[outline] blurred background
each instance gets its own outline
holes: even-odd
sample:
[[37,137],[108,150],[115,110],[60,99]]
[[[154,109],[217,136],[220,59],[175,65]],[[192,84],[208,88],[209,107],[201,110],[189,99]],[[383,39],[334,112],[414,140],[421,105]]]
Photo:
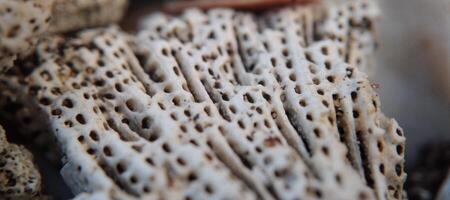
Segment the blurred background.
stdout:
[[429,142],[435,142],[450,138],[450,4],[449,0],[398,0],[394,1],[386,0],[381,0],[382,17],[378,25],[380,48],[377,52],[377,64],[373,81],[380,84],[378,91],[381,98],[383,110],[388,116],[396,118],[405,131],[407,138],[407,165],[411,166],[416,160],[420,147]]
[[[382,16],[377,26],[380,46],[376,54],[377,62],[372,81],[380,86],[378,90],[382,104],[382,109],[386,115],[396,119],[404,130],[407,137],[406,156],[407,163],[406,170],[411,180],[413,171],[424,167],[423,162],[431,148],[439,144],[445,148],[450,149],[450,107],[450,0],[379,0]],[[121,25],[127,31],[135,30],[138,18],[158,9],[158,4],[162,1],[140,0],[131,0],[130,8]],[[48,180],[54,180],[61,186],[57,188],[50,186],[46,187],[47,192],[54,195],[54,199],[66,199],[71,197],[70,192],[63,186],[64,184],[57,173],[44,173],[44,178]],[[437,157],[443,157],[448,163],[450,155],[437,150]],[[443,163],[437,163],[438,167],[449,168]],[[40,167],[51,167],[42,162]],[[438,172],[435,176],[442,176]],[[410,195],[411,200],[416,198]],[[55,182],[51,181],[53,186]]]
[[[408,177],[407,188],[410,199],[432,199],[442,181],[446,176],[450,167],[450,45],[450,0],[398,0],[394,1],[386,0],[379,0],[383,15],[378,25],[380,44],[381,48],[377,51],[377,64],[373,81],[380,84],[379,92],[383,109],[387,116],[395,117],[404,130],[407,138],[406,149],[406,160]],[[430,188],[424,192],[423,187]]]

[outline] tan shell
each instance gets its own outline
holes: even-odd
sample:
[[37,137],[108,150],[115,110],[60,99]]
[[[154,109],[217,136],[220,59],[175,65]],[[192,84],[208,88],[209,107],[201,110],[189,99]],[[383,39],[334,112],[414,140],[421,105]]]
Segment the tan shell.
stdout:
[[109,24],[116,23],[121,19],[125,12],[128,4],[128,0],[54,0],[55,2],[52,11],[52,19],[49,31],[53,33],[64,32],[76,30],[89,27],[102,26]]
[[8,143],[5,132],[0,125],[0,196],[4,199],[29,199],[37,197],[39,195],[41,188],[41,177],[39,172],[33,162],[33,156],[29,151],[22,146]]

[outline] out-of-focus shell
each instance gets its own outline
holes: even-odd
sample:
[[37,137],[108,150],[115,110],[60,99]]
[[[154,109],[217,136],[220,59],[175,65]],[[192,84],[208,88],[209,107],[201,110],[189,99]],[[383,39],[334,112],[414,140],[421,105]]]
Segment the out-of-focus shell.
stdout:
[[6,138],[5,132],[0,125],[0,196],[4,199],[32,199],[37,197],[41,190],[41,177],[39,172],[33,162],[33,156],[29,151],[22,146],[9,143]]
[[0,72],[5,71],[13,65],[13,61],[18,57],[22,57],[31,52],[34,46],[42,34],[46,32],[51,19],[51,8],[53,0],[35,0],[31,1],[25,0],[4,0],[0,2]]

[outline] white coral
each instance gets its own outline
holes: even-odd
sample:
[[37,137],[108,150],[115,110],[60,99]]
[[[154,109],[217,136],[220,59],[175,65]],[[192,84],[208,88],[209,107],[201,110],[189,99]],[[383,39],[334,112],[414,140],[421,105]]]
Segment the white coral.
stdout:
[[[13,76],[17,81],[11,82],[9,88],[17,84],[22,95],[31,97],[31,102],[48,120],[64,154],[62,174],[69,186],[80,199],[121,198],[205,199],[209,198],[226,199],[400,199],[403,188],[404,136],[396,122],[381,113],[379,100],[365,74],[359,70],[364,63],[347,56],[347,42],[336,40],[326,28],[334,20],[316,13],[330,13],[328,6],[279,9],[259,17],[251,14],[222,9],[208,11],[188,10],[180,18],[157,13],[143,21],[141,30],[135,39],[113,28],[84,31],[73,38],[64,40],[57,37],[48,38],[39,45],[36,54],[37,68],[27,71],[22,66]],[[371,32],[362,27],[367,32],[355,36],[363,41],[372,42]],[[361,14],[349,12],[350,19],[359,20]],[[319,23],[320,29],[314,28],[317,20],[326,22]]]
[[127,6],[128,0],[97,0],[95,1],[87,0],[3,0],[0,3],[0,72],[6,71],[13,65],[13,61],[19,57],[24,57],[34,50],[34,46],[42,36],[51,33],[57,33],[66,32],[89,27],[105,25],[118,22],[123,16]]

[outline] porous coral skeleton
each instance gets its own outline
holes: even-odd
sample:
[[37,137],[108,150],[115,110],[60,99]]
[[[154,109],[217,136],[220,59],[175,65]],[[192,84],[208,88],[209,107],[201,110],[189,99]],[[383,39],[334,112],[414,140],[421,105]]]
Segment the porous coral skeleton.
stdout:
[[[343,30],[344,34],[338,39],[326,31],[309,34],[309,30],[313,30],[311,19],[315,19],[310,10],[303,8],[281,10],[277,13],[270,13],[265,20],[255,20],[254,16],[218,10],[209,12],[205,15],[197,11],[188,11],[180,19],[162,15],[154,15],[142,25],[148,33],[140,38],[154,40],[155,37],[173,41],[174,56],[182,63],[189,63],[183,71],[186,77],[193,77],[190,84],[194,86],[194,94],[207,94],[218,103],[219,108],[228,107],[221,105],[230,100],[235,90],[244,85],[260,84],[269,89],[281,88],[281,94],[278,101],[282,102],[287,117],[298,133],[297,139],[288,130],[282,131],[286,138],[290,138],[291,144],[305,159],[326,183],[336,184],[332,180],[341,178],[343,172],[345,177],[354,177],[356,181],[359,179],[345,161],[347,155],[351,164],[361,176],[365,177],[363,181],[374,189],[377,198],[400,198],[404,179],[403,162],[404,136],[396,122],[385,117],[379,110],[379,101],[366,76],[354,67],[363,62],[352,63],[345,51],[352,42],[343,40],[344,36],[351,35],[350,31],[360,31],[366,27],[355,26]],[[343,8],[364,9],[374,10],[369,7],[370,2],[359,2],[338,8],[336,12],[342,12]],[[356,12],[349,18],[343,18],[354,23],[371,23],[368,18]],[[318,30],[325,30],[336,21],[326,18]],[[202,70],[202,61],[212,60],[207,70]],[[340,141],[346,145],[349,151],[339,145]],[[192,62],[186,61],[186,57],[194,57]],[[312,38],[317,33],[320,40]],[[195,56],[196,52],[200,52],[200,56]],[[356,191],[350,185],[349,190]],[[169,26],[161,26],[166,22]],[[368,16],[374,16],[370,11]],[[339,167],[338,162],[344,162]]]
[[[351,19],[356,24],[370,19],[353,10],[342,19],[330,18],[333,7],[315,5],[311,7],[286,8],[260,16],[223,9],[212,10],[205,13],[197,10],[186,11],[180,18],[159,14],[151,16],[142,23],[142,28],[136,39],[113,28],[86,31],[73,38],[48,38],[39,45],[35,55],[38,68],[30,70],[20,66],[5,79],[6,89],[18,84],[22,95],[33,97],[30,105],[46,116],[65,156],[62,174],[74,193],[86,192],[93,193],[80,195],[78,199],[123,197],[180,199],[229,198],[295,199],[400,199],[404,180],[403,163],[404,135],[396,122],[381,113],[378,97],[364,73],[357,68],[365,62],[355,62],[348,47],[352,45],[349,39],[339,39],[358,29],[371,40],[370,31],[361,26],[349,26],[335,33],[327,27],[336,22]],[[345,5],[345,8],[366,9],[370,4],[365,2]]]
[[72,31],[84,28],[105,25],[117,22],[122,18],[126,9],[128,2],[127,0],[98,0],[94,1],[88,0],[2,0],[0,3],[0,74],[13,66],[14,59],[23,58],[32,52],[36,44],[42,36],[52,33],[58,33]]
[[[26,60],[37,58],[32,54],[38,41],[51,34],[67,32],[89,27],[104,25],[117,22],[122,16],[126,9],[128,0],[102,0],[98,1],[72,0],[68,1],[64,0],[40,0],[28,1],[4,0],[0,2],[0,73],[4,73],[14,65],[23,68],[20,70],[14,69],[6,73],[12,74],[24,72],[28,73],[33,68],[36,63],[29,62],[25,63],[20,60],[26,57]],[[1,78],[1,86],[0,104],[2,108],[0,115],[4,122],[13,126],[22,127],[14,133],[21,136],[26,145],[32,144],[35,148],[44,152],[46,158],[55,165],[59,164],[59,151],[53,143],[54,138],[49,136],[48,123],[48,119],[44,118],[36,118],[40,112],[39,106],[30,104],[23,86],[24,82],[20,77],[5,76]],[[34,93],[36,88],[30,87],[30,93]],[[59,88],[55,87],[53,92],[58,92]],[[19,58],[16,64],[12,63]]]

